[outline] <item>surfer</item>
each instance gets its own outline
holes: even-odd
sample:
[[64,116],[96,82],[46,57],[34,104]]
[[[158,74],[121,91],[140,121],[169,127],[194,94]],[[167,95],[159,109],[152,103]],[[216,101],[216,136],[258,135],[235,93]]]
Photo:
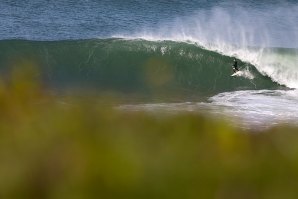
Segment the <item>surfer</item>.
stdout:
[[238,72],[239,71],[238,66],[238,64],[236,58],[234,58],[234,62],[232,66],[233,68],[234,73]]

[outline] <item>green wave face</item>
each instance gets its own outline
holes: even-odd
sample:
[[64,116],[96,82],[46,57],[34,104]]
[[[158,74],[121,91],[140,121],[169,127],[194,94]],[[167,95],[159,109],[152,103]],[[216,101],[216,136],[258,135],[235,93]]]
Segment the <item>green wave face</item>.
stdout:
[[0,42],[0,64],[2,71],[6,70],[18,60],[32,60],[40,66],[41,76],[45,84],[53,88],[63,89],[66,88],[95,89],[99,91],[106,91],[150,97],[164,97],[170,99],[177,99],[193,97],[200,97],[209,96],[220,92],[247,89],[270,89],[279,88],[278,84],[274,83],[270,78],[263,76],[250,64],[239,61],[239,67],[250,72],[254,79],[242,77],[231,77],[233,58],[214,52],[206,50],[196,45],[183,42],[163,41],[128,40],[118,39],[100,39],[94,40],[54,41],[40,41],[6,40]]

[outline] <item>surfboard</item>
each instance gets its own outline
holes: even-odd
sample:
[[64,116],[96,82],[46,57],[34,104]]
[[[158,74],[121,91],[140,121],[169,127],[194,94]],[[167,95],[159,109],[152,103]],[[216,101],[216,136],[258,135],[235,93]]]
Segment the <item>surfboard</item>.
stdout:
[[243,73],[240,71],[238,71],[234,73],[230,76],[239,76]]

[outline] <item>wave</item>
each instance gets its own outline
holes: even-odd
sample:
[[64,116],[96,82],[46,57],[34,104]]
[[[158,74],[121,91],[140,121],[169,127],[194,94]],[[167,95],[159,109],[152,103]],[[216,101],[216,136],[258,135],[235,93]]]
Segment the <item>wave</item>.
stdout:
[[[146,26],[142,29],[127,34],[115,32],[114,36],[118,37],[131,39],[140,38],[147,40],[154,41],[170,40],[172,41],[183,42],[187,41],[202,46],[206,49],[217,52],[224,55],[238,58],[245,62],[252,64],[261,73],[279,84],[284,85],[290,88],[298,88],[298,52],[297,48],[298,38],[298,30],[296,25],[298,9],[298,5],[288,2],[280,2],[275,5],[268,3],[264,4],[262,3],[257,6],[254,4],[249,5],[240,3],[235,3],[231,6],[224,6],[223,3],[209,9],[198,10],[183,17],[173,18],[171,22],[163,22],[157,27]],[[258,6],[263,7],[260,12]]]
[[[218,51],[210,50],[193,43],[172,41],[151,41],[140,39],[129,39],[109,38],[107,39],[75,40],[63,41],[39,41],[17,40],[4,40],[0,41],[0,66],[2,71],[5,71],[20,60],[27,60],[35,62],[40,68],[40,75],[45,83],[55,88],[63,88],[67,87],[82,88],[94,88],[100,90],[121,92],[127,94],[160,95],[169,97],[178,96],[183,97],[212,95],[220,92],[249,89],[249,90],[262,89],[273,89],[280,88],[280,84],[285,82],[270,79],[264,71],[260,69],[258,64],[254,65],[248,62],[245,58],[239,61],[240,69],[250,76],[236,77],[231,77],[232,69],[233,56],[242,57],[237,54],[224,55]],[[287,51],[275,51],[275,53],[285,53],[290,56]],[[276,67],[270,69],[275,70],[280,70]]]

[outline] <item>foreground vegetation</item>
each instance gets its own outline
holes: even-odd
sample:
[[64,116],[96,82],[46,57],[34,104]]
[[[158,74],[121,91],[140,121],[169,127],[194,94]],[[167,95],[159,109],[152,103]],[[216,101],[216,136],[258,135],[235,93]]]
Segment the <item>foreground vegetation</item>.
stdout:
[[187,114],[159,118],[143,113],[119,112],[99,97],[95,98],[69,96],[65,97],[51,95],[36,81],[32,72],[14,72],[8,81],[0,83],[0,198],[162,198],[298,198],[298,128],[282,127],[276,128],[259,133],[245,132],[232,128],[223,121],[214,121],[199,115]]

